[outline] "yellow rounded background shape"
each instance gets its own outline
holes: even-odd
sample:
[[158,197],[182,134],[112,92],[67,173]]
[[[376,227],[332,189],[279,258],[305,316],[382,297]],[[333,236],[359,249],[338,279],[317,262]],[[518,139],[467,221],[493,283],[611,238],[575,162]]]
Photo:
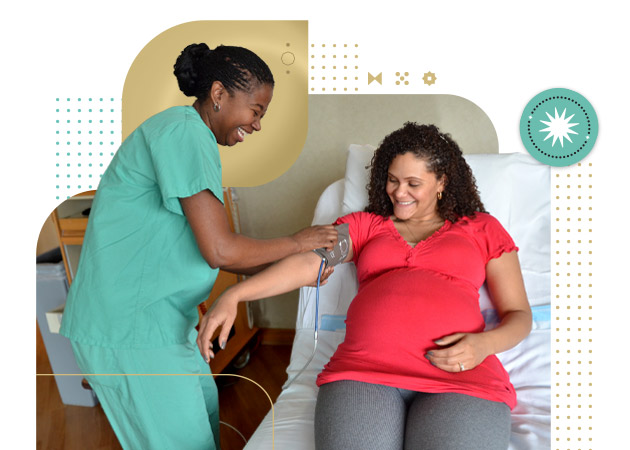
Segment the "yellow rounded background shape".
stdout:
[[[262,122],[262,130],[247,137],[245,141],[232,147],[219,147],[223,172],[223,185],[230,187],[250,187],[264,184],[280,176],[295,162],[303,148],[308,130],[308,60],[308,27],[306,21],[195,21],[176,26],[163,32],[148,43],[140,52],[131,65],[124,84],[122,100],[122,136],[123,140],[147,118],[172,106],[181,105],[191,105],[195,99],[186,96],[179,90],[172,66],[181,52],[188,44],[205,42],[211,49],[221,45],[241,46],[252,50],[268,64],[274,76],[275,84],[273,99]],[[288,67],[285,62],[287,51],[295,57],[293,63]]]

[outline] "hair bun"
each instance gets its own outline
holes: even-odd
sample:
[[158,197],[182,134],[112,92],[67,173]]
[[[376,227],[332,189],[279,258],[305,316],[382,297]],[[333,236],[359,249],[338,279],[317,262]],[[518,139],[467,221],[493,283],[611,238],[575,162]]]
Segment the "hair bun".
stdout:
[[178,57],[174,66],[174,73],[177,79],[180,90],[187,96],[197,96],[200,86],[199,74],[202,72],[201,68],[203,63],[208,57],[212,51],[204,42],[197,44],[190,44],[184,49]]

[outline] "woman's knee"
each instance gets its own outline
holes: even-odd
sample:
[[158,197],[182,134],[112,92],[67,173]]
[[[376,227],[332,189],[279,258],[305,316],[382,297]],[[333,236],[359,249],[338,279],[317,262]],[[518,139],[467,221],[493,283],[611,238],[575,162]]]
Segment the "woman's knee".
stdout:
[[352,381],[339,381],[320,386],[315,415],[315,434],[316,448],[329,450],[334,449],[359,449],[363,450],[376,449],[381,450],[401,448],[404,435],[404,421],[406,406],[397,389],[384,386]]
[[409,409],[407,419],[405,442],[405,449],[434,449],[447,450],[454,449],[504,450],[508,448],[510,433],[510,409],[506,404],[455,393],[429,394],[419,393],[414,400]]

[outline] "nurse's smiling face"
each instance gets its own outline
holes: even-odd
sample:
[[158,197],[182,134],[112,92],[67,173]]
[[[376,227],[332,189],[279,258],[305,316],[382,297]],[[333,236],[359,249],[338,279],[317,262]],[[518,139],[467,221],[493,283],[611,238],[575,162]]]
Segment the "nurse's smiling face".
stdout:
[[215,82],[209,96],[202,106],[208,116],[206,121],[220,145],[231,146],[244,141],[247,135],[261,130],[261,121],[266,113],[273,95],[273,87],[268,84],[260,84],[253,88],[251,92],[236,89],[231,95],[219,82]]
[[437,195],[444,190],[444,175],[439,180],[434,173],[428,170],[425,160],[417,157],[411,151],[397,156],[392,161],[389,168],[386,189],[388,195],[392,203],[395,217],[401,220],[417,219],[424,220],[434,219],[437,215]]

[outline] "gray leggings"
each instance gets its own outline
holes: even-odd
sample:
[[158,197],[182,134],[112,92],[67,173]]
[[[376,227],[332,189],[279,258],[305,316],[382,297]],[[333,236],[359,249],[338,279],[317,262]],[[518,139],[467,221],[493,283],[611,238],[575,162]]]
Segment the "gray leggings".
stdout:
[[322,385],[319,390],[315,414],[315,441],[317,450],[349,450],[353,449],[368,450],[406,450],[427,449],[444,450],[504,450],[508,448],[510,433],[510,409],[506,404],[455,393],[428,394],[385,386],[354,381],[338,381]]

